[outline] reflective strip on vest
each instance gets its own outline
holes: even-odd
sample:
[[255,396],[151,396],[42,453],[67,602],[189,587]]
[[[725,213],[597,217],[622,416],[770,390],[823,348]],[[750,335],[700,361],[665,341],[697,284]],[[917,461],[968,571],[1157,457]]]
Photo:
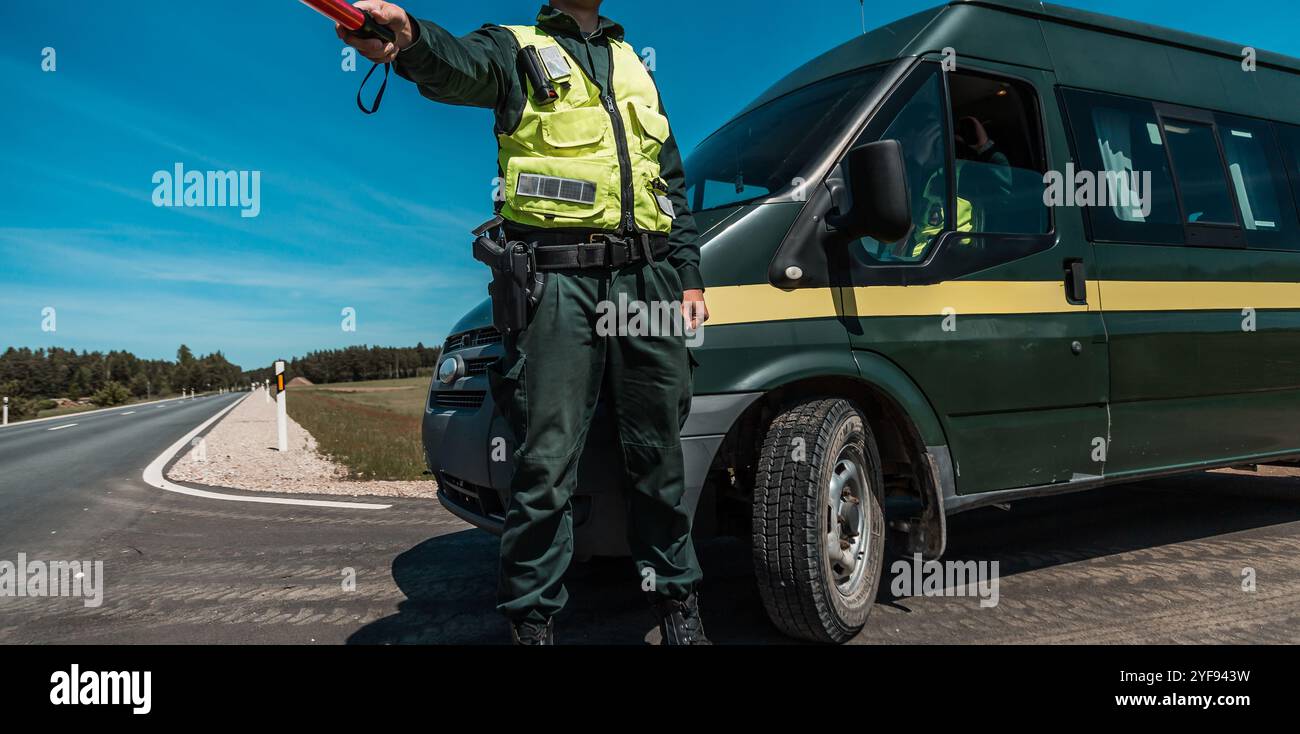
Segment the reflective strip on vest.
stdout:
[[586,204],[594,204],[596,199],[596,185],[592,182],[520,173],[516,191],[517,195]]
[[[506,219],[524,225],[543,228],[590,228],[614,232],[623,230],[622,175],[615,124],[601,97],[600,88],[550,35],[537,27],[507,26],[522,48],[534,45],[551,73],[569,69],[568,76],[553,80],[559,98],[541,105],[533,98],[530,81],[524,79],[526,101],[518,127],[512,133],[499,135],[499,165],[505,180],[505,199],[499,214]],[[662,186],[658,154],[670,133],[668,119],[661,114],[658,90],[632,46],[609,38],[613,71],[613,95],[631,163],[631,197],[627,204],[640,231],[669,233],[673,219],[658,205],[656,183]]]

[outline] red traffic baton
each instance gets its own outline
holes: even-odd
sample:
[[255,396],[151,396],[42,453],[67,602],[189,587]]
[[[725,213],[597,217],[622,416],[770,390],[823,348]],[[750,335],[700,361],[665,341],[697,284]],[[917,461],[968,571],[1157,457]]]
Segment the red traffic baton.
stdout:
[[393,44],[396,40],[394,32],[389,28],[376,22],[369,12],[357,8],[341,0],[301,0],[301,2],[329,18],[360,38],[377,38]]

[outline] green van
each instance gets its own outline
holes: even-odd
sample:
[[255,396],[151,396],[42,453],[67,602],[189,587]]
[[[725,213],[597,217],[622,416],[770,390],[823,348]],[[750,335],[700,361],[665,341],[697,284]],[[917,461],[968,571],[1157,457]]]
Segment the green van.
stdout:
[[[946,546],[946,516],[980,506],[1175,473],[1300,457],[1300,60],[1182,33],[1028,0],[970,0],[922,12],[845,43],[788,75],[701,144],[686,161],[690,200],[703,233],[702,266],[712,318],[695,345],[694,400],[683,443],[697,534],[749,537],[760,594],[774,624],[790,636],[842,642],[861,629],[878,590],[887,527],[908,551],[938,558]],[[485,369],[503,350],[485,301],[455,326],[429,396],[423,427],[427,459],[447,509],[479,527],[500,531],[507,500],[511,438],[488,395]],[[598,425],[581,460],[575,510],[578,556],[626,554],[622,489],[606,482],[618,453]]]

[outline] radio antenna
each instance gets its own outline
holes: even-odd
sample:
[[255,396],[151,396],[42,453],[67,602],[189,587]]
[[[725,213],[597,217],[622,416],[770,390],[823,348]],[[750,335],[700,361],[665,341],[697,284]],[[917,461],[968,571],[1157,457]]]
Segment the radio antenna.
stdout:
[[865,22],[865,0],[859,0],[860,6],[860,15],[861,17],[862,31],[864,35],[867,33]]

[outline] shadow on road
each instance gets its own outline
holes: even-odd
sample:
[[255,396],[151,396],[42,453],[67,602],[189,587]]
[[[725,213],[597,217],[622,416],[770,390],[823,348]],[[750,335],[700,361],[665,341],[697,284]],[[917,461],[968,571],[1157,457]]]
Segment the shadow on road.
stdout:
[[[1022,501],[1009,511],[987,508],[952,517],[948,558],[959,560],[998,560],[1002,577],[1099,557],[1300,521],[1300,478],[1206,473],[1114,487],[1081,494]],[[351,644],[483,644],[509,641],[508,626],[494,610],[498,539],[482,531],[468,530],[429,539],[400,555],[392,565],[393,578],[406,597],[395,614],[359,629],[347,640]],[[639,590],[639,580],[629,559],[597,559],[573,566],[568,576],[569,606],[557,621],[557,638],[564,644],[639,644],[658,640],[652,618]],[[702,606],[709,636],[719,643],[791,643],[769,624],[753,581],[748,544],[738,539],[714,539],[697,545],[707,584],[702,589]],[[877,602],[908,612],[908,598],[895,598],[889,590],[888,557]],[[959,639],[937,639],[933,642],[963,642]]]
[[1019,502],[1009,512],[988,507],[950,518],[948,557],[964,560],[999,560],[1001,575],[1007,576],[1055,565],[1300,521],[1300,477],[1209,472],[1104,488],[1084,493]]
[[[406,597],[396,614],[361,628],[348,639],[349,644],[487,644],[509,642],[509,625],[495,612],[498,539],[480,530],[468,530],[429,539],[398,556],[392,566],[393,578]],[[570,595],[567,607],[557,619],[557,640],[565,644],[643,644],[658,637],[653,617],[639,587],[640,579],[629,559],[599,558],[572,566],[565,582]],[[708,581],[700,594],[707,630],[718,643],[787,642],[768,623],[753,582],[748,547],[735,539],[716,539],[698,543],[697,551]]]

